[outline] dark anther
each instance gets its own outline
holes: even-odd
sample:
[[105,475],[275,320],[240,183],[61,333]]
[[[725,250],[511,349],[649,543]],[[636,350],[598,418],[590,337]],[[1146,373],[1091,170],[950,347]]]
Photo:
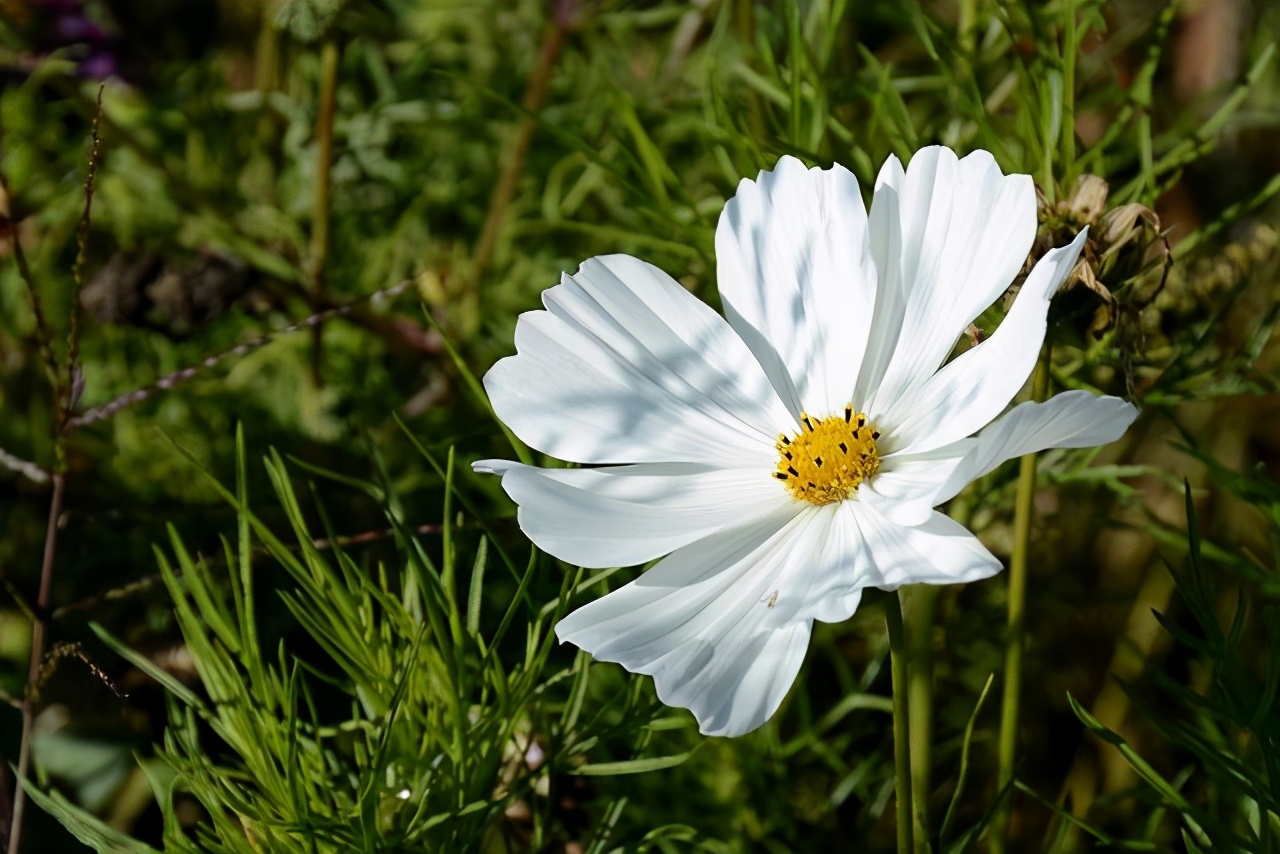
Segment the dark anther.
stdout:
[[823,464],[823,459],[820,457],[815,457],[814,461],[817,467],[821,468]]
[[879,438],[881,434],[877,431],[873,431],[872,436],[873,440],[875,440]]
[[776,471],[772,473],[774,477],[780,480],[788,480],[788,475],[783,472]]
[[798,477],[799,475],[798,471],[793,467],[789,466],[787,470],[792,475]]
[[841,452],[847,454],[848,450],[847,443],[841,442],[838,447],[840,448]]

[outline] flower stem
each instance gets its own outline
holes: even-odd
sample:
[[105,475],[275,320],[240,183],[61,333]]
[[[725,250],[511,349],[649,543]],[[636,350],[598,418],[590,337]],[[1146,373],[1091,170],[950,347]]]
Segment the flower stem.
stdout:
[[906,617],[905,634],[908,680],[910,767],[915,841],[922,851],[929,834],[927,816],[929,795],[931,790],[931,757],[934,662],[933,657],[934,617],[941,588],[934,585],[917,584],[902,588],[899,594]]
[[26,782],[30,772],[31,749],[34,732],[36,697],[44,663],[44,651],[46,639],[46,622],[51,598],[53,573],[58,539],[58,524],[61,517],[65,491],[65,474],[58,472],[53,475],[53,490],[51,498],[35,617],[32,628],[28,678],[21,704],[23,726],[10,822],[8,845],[8,854],[17,854],[20,850],[26,799]]
[[312,290],[318,292],[323,290],[325,269],[330,246],[330,199],[333,152],[333,138],[338,70],[340,58],[340,50],[334,37],[330,36],[322,43],[321,54],[322,77],[315,131],[318,149],[317,158],[317,176],[314,200],[313,225],[308,263]]
[[[1036,454],[1021,456],[1016,498],[1014,525],[1014,546],[1010,564],[1004,677],[1001,719],[998,747],[998,787],[1002,792],[1013,780],[1018,728],[1022,658],[1024,643],[1024,618],[1029,542],[1036,480]],[[1046,342],[1033,378],[1031,396],[1033,400],[1043,400],[1047,392],[1050,350]],[[1009,818],[1009,807],[1007,801],[997,814],[991,849],[997,852],[1003,851]]]
[[957,28],[957,40],[964,54],[971,54],[975,46],[974,31],[976,26],[978,14],[978,0],[959,0],[959,16]]
[[888,633],[891,661],[894,745],[896,786],[897,854],[914,854],[914,845],[909,726],[907,656],[900,598],[886,599],[885,616]]
[[1064,80],[1062,106],[1063,112],[1060,142],[1062,163],[1064,171],[1064,184],[1070,193],[1069,183],[1075,176],[1075,97],[1076,61],[1079,48],[1080,35],[1077,26],[1077,11],[1073,2],[1067,6],[1064,25],[1062,58],[1064,70]]
[[[933,585],[918,584],[900,589],[900,595],[905,615],[905,641],[907,654],[910,757],[915,840],[919,851],[926,853],[929,849],[928,801],[931,790],[931,759],[934,683],[934,634],[936,609],[943,588]],[[955,521],[967,525],[970,507],[967,490],[955,498],[948,509],[948,513]]]
[[790,127],[791,143],[796,146],[801,146],[801,93],[802,89],[801,64],[801,55],[803,40],[800,9],[798,0],[792,0],[788,4],[788,20],[790,41],[788,55],[788,61],[790,65]]

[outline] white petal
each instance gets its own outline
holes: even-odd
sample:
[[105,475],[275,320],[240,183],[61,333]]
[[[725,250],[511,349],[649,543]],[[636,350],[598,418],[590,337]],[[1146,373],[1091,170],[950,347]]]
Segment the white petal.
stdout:
[[893,588],[906,583],[956,583],[988,577],[1001,566],[964,527],[935,512],[918,527],[902,527],[854,501],[806,509],[791,517],[780,513],[747,528],[725,530],[678,550],[635,581],[569,615],[556,628],[559,639],[578,645],[600,660],[618,662],[631,671],[653,675],[659,697],[666,703],[692,709],[704,734],[737,735],[758,727],[775,712],[800,666],[813,619],[845,620],[857,606],[862,586]]
[[1087,227],[1067,246],[1048,251],[1026,279],[1005,319],[989,339],[961,354],[925,382],[896,399],[877,424],[889,438],[891,450],[915,454],[928,452],[970,435],[987,424],[1004,409],[1030,376],[1044,338],[1049,301],[1074,266],[1087,236]]
[[816,620],[831,623],[841,622],[852,616],[860,602],[862,588],[867,586],[866,570],[870,565],[870,554],[850,511],[848,501],[816,509],[813,526],[820,545],[818,554],[806,567],[806,600],[802,606],[804,613]]
[[655,687],[660,698],[665,704],[691,708],[699,722],[700,731],[705,735],[731,737],[747,733],[763,725],[777,710],[794,681],[803,661],[810,638],[812,622],[807,620],[776,629],[751,631],[748,623],[730,628],[716,646],[681,652],[683,656],[698,663],[676,682],[674,691],[666,689],[673,681],[655,678]]
[[846,502],[853,512],[872,562],[867,585],[888,589],[911,583],[943,584],[968,582],[989,577],[1001,570],[1001,563],[963,526],[941,513],[933,512],[923,524],[912,527],[898,525],[880,515],[867,505],[856,502]]
[[[796,519],[781,514],[750,529],[714,535],[676,552],[629,584],[569,615],[555,627],[560,640],[578,645],[599,660],[617,662],[633,672],[653,675],[659,697],[666,703],[691,708],[705,734],[736,735],[758,727],[773,713],[800,666],[804,645],[796,643],[796,627],[769,620],[769,588],[790,552],[783,546],[797,530]],[[751,674],[762,653],[771,679]],[[807,641],[808,622],[801,620],[797,627]]]
[[900,196],[905,175],[901,163],[896,156],[890,154],[877,176],[869,218],[869,242],[878,277],[872,325],[864,358],[860,370],[853,400],[865,409],[892,358],[897,343],[908,293],[903,285],[901,260],[903,239]]
[[538,450],[560,458],[583,463],[772,461],[777,433],[790,428],[790,418],[754,358],[725,321],[658,268],[625,255],[588,259],[576,274],[542,295],[548,310],[522,314],[516,328],[517,355],[499,361],[485,377],[485,385],[498,416],[523,440]]
[[861,589],[869,585],[866,571],[870,556],[851,514],[849,501],[819,506],[805,506],[797,522],[797,530],[785,547],[795,555],[774,583],[776,597],[771,594],[771,619],[775,622],[801,618],[840,623],[852,616],[860,601]]
[[841,166],[808,170],[795,158],[783,157],[773,172],[762,172],[756,181],[743,180],[723,210],[716,233],[718,282],[727,318],[750,347],[795,417],[802,409],[821,417],[840,411],[851,399],[871,325],[876,289],[876,275],[868,240],[867,217],[856,178]]
[[695,638],[725,610],[737,612],[761,594],[775,566],[764,559],[771,556],[776,562],[777,540],[788,539],[785,534],[794,530],[795,514],[779,513],[754,525],[715,534],[671,554],[630,583],[568,615],[555,627],[559,638],[582,647],[601,660],[622,661],[629,653],[648,652],[651,661],[680,642]]
[[977,150],[959,161],[947,147],[928,147],[915,154],[904,176],[896,160],[886,164],[877,185],[871,218],[872,242],[883,288],[897,293],[885,295],[877,306],[876,331],[885,338],[876,342],[878,359],[869,359],[859,380],[859,389],[872,395],[865,410],[875,418],[900,397],[929,378],[943,362],[966,327],[1007,288],[1023,265],[1036,233],[1035,189],[1029,175],[1004,176],[989,153]]
[[984,429],[978,436],[960,465],[949,475],[945,484],[938,492],[938,502],[948,500],[972,481],[990,472],[1007,460],[1052,448],[1082,448],[1109,444],[1122,436],[1138,415],[1136,407],[1116,397],[1098,396],[1083,390],[1074,390],[1061,393],[1042,403],[1029,402],[1018,405]]
[[883,459],[878,473],[869,481],[860,486],[856,495],[856,500],[869,503],[883,516],[901,525],[914,526],[922,524],[932,514],[932,508],[942,501],[937,497],[956,469],[962,465],[967,453],[976,443],[976,439],[964,439],[938,450],[920,455],[894,454]]
[[852,583],[856,555],[862,546],[834,504],[777,514],[750,527],[723,531],[676,551],[633,582],[572,613],[555,627],[560,640],[574,643],[601,660],[618,662],[633,672],[653,675],[659,697],[666,703],[691,709],[705,734],[738,735],[760,726],[776,711],[801,664],[813,618],[845,619],[857,604],[861,586]]
[[573,564],[596,568],[631,565],[651,560],[725,528],[746,526],[795,503],[767,468],[723,469],[697,464],[646,464],[586,469],[542,469],[504,461],[479,461],[475,469],[503,474],[502,486],[519,506],[519,526],[540,549]]

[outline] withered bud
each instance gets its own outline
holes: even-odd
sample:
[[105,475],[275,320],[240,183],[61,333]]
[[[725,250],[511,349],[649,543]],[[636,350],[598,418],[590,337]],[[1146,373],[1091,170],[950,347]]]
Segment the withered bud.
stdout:
[[1158,234],[1160,230],[1160,219],[1150,207],[1136,203],[1130,203],[1108,211],[1101,219],[1101,237],[1109,253],[1117,250],[1125,244],[1142,236],[1143,232],[1149,229]]
[[1078,177],[1072,193],[1059,206],[1060,212],[1083,224],[1092,223],[1098,220],[1105,210],[1110,186],[1101,176],[1090,174],[1083,174]]

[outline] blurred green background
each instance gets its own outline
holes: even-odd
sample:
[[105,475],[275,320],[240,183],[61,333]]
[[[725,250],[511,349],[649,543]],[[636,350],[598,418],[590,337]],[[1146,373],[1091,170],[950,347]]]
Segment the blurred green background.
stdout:
[[[152,547],[180,534],[216,600],[239,602],[232,566],[247,561],[258,593],[254,622],[268,666],[302,660],[318,719],[394,729],[396,717],[362,710],[331,649],[276,596],[304,585],[270,546],[225,558],[245,518],[214,484],[236,482],[236,424],[244,426],[247,500],[264,525],[295,545],[303,519],[354,589],[404,593],[406,566],[419,560],[475,640],[453,673],[474,676],[473,723],[506,702],[489,658],[530,673],[519,732],[453,748],[525,757],[483,765],[466,800],[426,830],[417,794],[376,807],[372,835],[346,838],[339,806],[330,828],[303,832],[318,850],[892,850],[892,769],[884,625],[874,604],[843,625],[823,627],[783,712],[763,732],[730,742],[700,739],[687,715],[658,707],[648,682],[586,661],[544,642],[549,608],[567,603],[571,570],[530,552],[495,481],[471,476],[467,461],[512,453],[471,382],[511,349],[516,316],[590,255],[628,251],[663,268],[715,305],[715,218],[738,182],[789,152],[819,165],[842,162],[869,188],[883,158],[935,143],[992,150],[1005,170],[1032,173],[1042,194],[1040,251],[1091,223],[1090,276],[1055,303],[1053,385],[1129,396],[1146,414],[1117,447],[1044,457],[1035,506],[1018,790],[995,790],[996,692],[975,712],[984,684],[1002,665],[1004,582],[945,589],[923,641],[936,656],[935,737],[929,807],[937,850],[977,849],[993,804],[1011,800],[1010,850],[1074,850],[1118,844],[1143,850],[1280,850],[1280,559],[1280,345],[1276,338],[1280,227],[1280,7],[1260,0],[993,2],[659,0],[0,0],[0,576],[1,759],[15,764],[53,471],[65,477],[46,660],[38,684],[34,754],[41,787],[156,848],[189,834],[202,850],[304,850],[300,838],[248,821],[211,831],[219,801],[179,782],[170,802],[158,803],[143,769],[174,768],[155,753],[182,714],[154,677],[157,669],[201,696],[208,686],[191,626],[181,624]],[[1011,553],[1014,472],[1002,469],[956,500],[997,556]],[[279,796],[213,726],[183,756],[206,751],[220,769],[189,772],[241,780],[249,804]],[[24,851],[79,851],[59,820],[29,808]],[[322,751],[329,781],[389,777],[355,747]],[[283,505],[259,461],[274,447],[300,495],[300,509]],[[608,763],[693,752],[684,763],[639,774],[612,774]],[[360,642],[415,663],[420,642],[408,631]],[[500,547],[512,571],[493,562],[471,601],[470,572]],[[1106,731],[1089,736],[1067,693]],[[1201,541],[1189,546],[1185,480]],[[95,162],[91,217],[84,221],[89,162]],[[404,749],[407,764],[429,764],[429,751]],[[1000,302],[978,324],[989,332],[1004,310]],[[103,635],[138,652],[132,664]],[[584,735],[567,739],[582,707]]]

